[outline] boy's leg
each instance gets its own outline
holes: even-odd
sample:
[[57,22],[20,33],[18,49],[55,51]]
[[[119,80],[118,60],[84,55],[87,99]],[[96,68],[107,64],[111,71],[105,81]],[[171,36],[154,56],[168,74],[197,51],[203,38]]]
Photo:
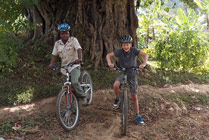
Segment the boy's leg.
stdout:
[[116,97],[114,102],[112,106],[114,108],[118,108],[120,103],[119,92],[120,82],[116,80],[114,83],[113,87],[114,89],[115,95]]
[[116,99],[118,97],[119,99],[119,92],[120,82],[119,81],[115,81],[113,87],[115,93]]
[[119,90],[121,81],[122,81],[123,76],[121,73],[116,79],[114,83],[113,87],[115,94],[116,97],[114,102],[112,106],[114,107],[112,108],[118,108],[120,103]]
[[77,96],[83,98],[87,97],[86,96],[85,92],[83,90],[80,85],[79,81],[78,80],[80,76],[80,67],[78,67],[74,69],[71,71],[71,77],[72,87],[74,91],[75,91]]
[[139,107],[137,94],[138,92],[138,86],[137,77],[130,77],[132,78],[128,78],[128,80],[130,87],[130,91],[132,95],[132,101],[133,101],[136,114],[136,119],[137,123],[142,124],[144,124],[144,122],[142,118],[139,114]]
[[137,114],[139,114],[139,107],[137,95],[133,95],[132,93],[132,99],[134,106],[136,115]]
[[128,76],[128,80],[130,87],[130,91],[132,95],[132,101],[133,101],[136,114],[139,114],[139,107],[137,95],[138,91],[138,86],[137,77],[135,76],[136,77],[131,77],[129,78]]

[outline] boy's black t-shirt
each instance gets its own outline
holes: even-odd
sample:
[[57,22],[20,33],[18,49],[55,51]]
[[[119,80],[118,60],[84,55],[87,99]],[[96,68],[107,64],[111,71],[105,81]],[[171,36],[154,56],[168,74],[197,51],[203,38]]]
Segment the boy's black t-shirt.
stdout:
[[[120,63],[120,67],[126,68],[130,68],[134,66],[137,66],[136,59],[137,56],[139,55],[140,51],[138,48],[132,47],[131,47],[129,52],[128,53],[126,52],[121,48],[117,50],[114,51],[114,55],[119,58]],[[128,69],[128,71],[127,75],[133,77],[131,76],[136,76],[137,72],[136,71],[132,69]]]

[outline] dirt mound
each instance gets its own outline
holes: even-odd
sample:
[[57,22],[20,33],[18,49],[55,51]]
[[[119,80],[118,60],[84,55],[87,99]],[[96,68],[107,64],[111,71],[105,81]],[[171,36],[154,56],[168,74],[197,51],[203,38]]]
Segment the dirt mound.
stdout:
[[[173,139],[197,139],[206,140],[209,136],[209,85],[200,85],[196,84],[184,85],[178,84],[180,85],[166,85],[164,88],[154,87],[148,85],[140,86],[138,95],[140,108],[140,113],[144,118],[146,125],[143,126],[137,125],[136,126],[132,102],[130,106],[127,136],[123,137],[120,136],[121,113],[117,110],[113,110],[111,107],[114,97],[114,92],[110,89],[95,91],[92,105],[87,107],[81,107],[80,119],[77,127],[73,130],[69,132],[66,132],[61,128],[56,120],[55,111],[55,107],[56,97],[53,97],[29,104],[12,107],[8,107],[0,108],[0,116],[1,124],[0,128],[4,131],[0,133],[0,137],[16,139],[18,138],[23,139],[37,140],[38,139],[58,139],[81,140],[115,140],[119,138],[122,140],[147,140],[152,139],[156,140]],[[15,122],[21,124],[21,128],[18,132],[11,129]]]

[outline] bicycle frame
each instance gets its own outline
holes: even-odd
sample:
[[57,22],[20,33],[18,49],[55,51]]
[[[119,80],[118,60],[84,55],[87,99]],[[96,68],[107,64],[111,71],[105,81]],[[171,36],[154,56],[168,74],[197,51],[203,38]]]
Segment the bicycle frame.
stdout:
[[127,81],[127,75],[125,70],[124,73],[125,71],[124,75],[123,80],[121,84],[121,88],[120,88],[123,92],[120,93],[121,99],[121,108],[120,106],[122,113],[122,130],[121,128],[122,132],[122,135],[126,135],[127,124],[128,120],[128,109],[129,111],[128,106],[128,85],[129,85]]
[[[68,131],[69,131],[75,128],[78,122],[79,118],[80,111],[79,102],[79,97],[77,97],[75,93],[72,91],[71,72],[69,72],[68,67],[70,66],[72,67],[75,63],[73,62],[61,67],[62,68],[66,71],[66,81],[65,81],[61,91],[59,92],[56,103],[56,114],[58,121],[63,128]],[[88,92],[88,95],[90,95],[87,101],[88,101],[88,105],[90,105],[92,101],[93,92],[92,89],[92,81],[90,76],[87,71],[82,71],[79,79],[82,83],[81,87],[82,87],[85,92]],[[56,70],[56,65],[55,68],[52,70]],[[90,90],[90,94],[89,92]]]
[[[67,88],[67,97],[65,101],[67,108],[67,109],[71,109],[69,108],[72,107],[72,87],[71,86],[72,84],[70,80],[70,74],[66,68],[66,75],[67,79],[66,77],[66,82],[64,82],[64,87],[63,85],[62,89]],[[82,82],[81,87],[87,87],[87,89],[85,89],[85,93],[87,93],[90,89],[91,91],[91,85],[89,84],[83,84]],[[71,103],[68,102],[69,100],[70,102]],[[69,96],[70,94],[70,98]]]
[[126,72],[124,75],[123,82],[121,84],[121,89],[125,89],[128,88],[127,76]]
[[[66,75],[67,73],[67,81],[65,82],[63,87],[62,88],[62,89],[67,88],[67,96],[65,93],[65,104],[67,107],[67,109],[70,109],[72,106],[72,89],[70,79],[70,73],[67,71]],[[70,102],[71,103],[68,102],[69,100]],[[68,99],[70,98],[70,100]],[[70,97],[69,96],[70,94]]]
[[[128,110],[129,107],[128,102],[129,104],[128,98],[129,94],[128,96],[129,91],[128,93],[129,88],[128,90],[129,85],[127,81],[128,76],[127,73],[127,69],[125,68],[118,68],[116,65],[114,69],[114,70],[118,70],[124,72],[124,76],[120,86],[120,90],[124,91],[121,93],[120,94],[121,100],[121,104],[120,108],[122,112],[122,135],[126,135],[126,132],[128,120],[128,112],[129,108]],[[139,71],[137,70],[141,70],[137,67],[132,67],[133,69]]]

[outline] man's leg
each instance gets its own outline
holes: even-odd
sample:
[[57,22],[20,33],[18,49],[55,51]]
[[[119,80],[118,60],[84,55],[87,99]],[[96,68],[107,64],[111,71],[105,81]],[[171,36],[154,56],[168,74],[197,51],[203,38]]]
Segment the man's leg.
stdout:
[[71,71],[71,79],[73,90],[77,93],[75,93],[78,97],[85,98],[86,96],[85,92],[83,90],[80,85],[79,81],[78,80],[80,76],[80,67],[78,67],[74,69]]

